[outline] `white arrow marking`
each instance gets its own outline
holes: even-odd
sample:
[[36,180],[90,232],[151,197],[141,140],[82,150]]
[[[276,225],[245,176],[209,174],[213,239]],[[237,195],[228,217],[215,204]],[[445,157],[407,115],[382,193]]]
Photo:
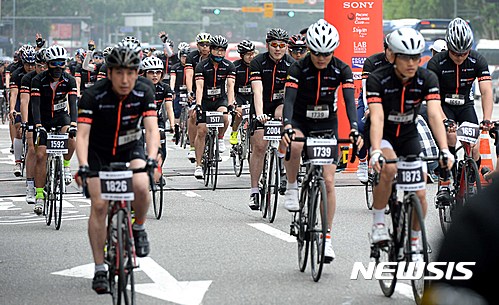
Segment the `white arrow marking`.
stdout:
[[[134,272],[144,271],[151,279],[155,283],[141,284],[135,284],[135,291],[153,297],[163,300],[179,304],[192,305],[196,305],[201,304],[205,294],[211,284],[212,281],[187,281],[179,282],[163,268],[151,258],[139,258],[140,269],[138,269]],[[52,274],[57,275],[92,279],[94,274],[94,264],[92,263],[52,273]]]
[[284,232],[265,224],[261,223],[252,223],[248,225],[256,229],[275,237],[290,243],[296,242],[296,237],[290,235]]
[[11,202],[0,202],[0,211],[7,211],[20,210],[23,208],[16,208],[16,206]]
[[201,197],[200,195],[194,192],[190,191],[184,191],[186,192],[182,192],[182,194],[188,197],[194,198],[195,197]]

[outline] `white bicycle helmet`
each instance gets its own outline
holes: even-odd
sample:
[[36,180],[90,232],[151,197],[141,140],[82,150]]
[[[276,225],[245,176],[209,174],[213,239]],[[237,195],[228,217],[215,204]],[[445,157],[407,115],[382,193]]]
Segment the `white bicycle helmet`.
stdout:
[[472,47],[474,39],[473,33],[470,27],[466,21],[460,18],[455,18],[449,23],[446,34],[445,39],[447,43],[448,49],[454,52],[459,53],[464,53],[470,50]]
[[104,57],[105,57],[110,54],[111,50],[112,52],[113,47],[109,46],[105,48],[102,52]]
[[431,50],[433,50],[437,52],[441,52],[445,50],[448,50],[447,46],[447,42],[445,40],[441,39],[436,39],[433,44],[428,48]]
[[412,28],[408,27],[404,27],[396,30],[391,33],[388,39],[388,45],[392,52],[396,54],[416,55],[424,52],[425,46],[425,41],[423,35],[418,31]]
[[188,43],[184,42],[180,42],[178,46],[178,55],[179,59],[182,55],[188,55],[190,52],[190,47]]
[[321,19],[315,23],[310,26],[307,31],[306,39],[309,49],[314,52],[323,53],[330,53],[334,51],[339,45],[339,34],[336,28],[325,20]]
[[164,69],[164,65],[162,60],[157,57],[153,56],[151,56],[143,59],[141,66],[141,70],[147,71],[148,70],[162,70]]
[[68,54],[65,48],[61,46],[57,45],[53,45],[46,50],[45,55],[47,62],[49,62],[55,60],[67,60],[68,56]]
[[199,33],[196,37],[196,42],[198,43],[202,42],[206,42],[208,43],[210,42],[211,34],[207,33]]
[[137,44],[140,48],[141,45],[140,42],[136,37],[132,36],[127,36],[121,40],[123,41],[121,42],[129,42]]

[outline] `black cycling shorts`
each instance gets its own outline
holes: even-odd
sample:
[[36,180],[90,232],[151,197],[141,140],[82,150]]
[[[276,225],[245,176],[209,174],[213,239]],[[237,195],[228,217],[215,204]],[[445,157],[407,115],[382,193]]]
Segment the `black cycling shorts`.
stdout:
[[479,124],[475,109],[473,104],[467,104],[460,106],[452,106],[442,102],[442,108],[444,112],[448,119],[451,119],[460,124],[464,122],[468,122],[476,124]]
[[224,97],[214,101],[202,100],[202,119],[199,123],[205,123],[206,121],[206,117],[205,112],[208,111],[218,111],[219,106],[220,107],[225,107],[224,113],[225,112],[227,112],[228,105],[228,101],[226,97]]
[[[68,113],[57,114],[54,118],[50,119],[52,120],[42,121],[42,125],[49,134],[51,129],[53,127],[58,127],[69,126],[71,122],[71,119]],[[39,139],[38,142],[38,146],[46,146],[47,142],[47,137],[46,139],[45,134],[41,134]]]
[[[389,142],[397,156],[406,157],[410,155],[420,155],[421,151],[422,151],[419,136],[415,135],[410,137],[392,139],[384,136],[383,139]],[[385,148],[382,144],[381,148]]]
[[[306,137],[310,136],[310,132],[317,131],[321,131],[332,130],[334,135],[338,140],[338,123],[337,116],[331,119],[325,120],[300,120],[293,117],[291,124],[294,129],[300,130],[304,135]],[[338,161],[338,149],[336,149],[333,154],[334,160]]]
[[248,104],[252,104],[253,102],[253,95],[251,94],[245,95],[239,94],[238,94],[236,95],[235,104],[238,106],[246,105]]
[[[275,117],[275,112],[278,106],[282,105],[283,104],[283,100],[278,100],[280,101],[275,101],[267,103],[265,101],[263,104],[263,114],[265,114],[273,118]],[[259,130],[264,128],[264,125],[257,120],[255,119],[251,124],[253,132],[255,130]],[[254,107],[254,103],[252,103],[250,109],[250,117],[252,118],[257,115]]]
[[130,149],[123,151],[118,151],[114,157],[108,152],[106,153],[97,151],[92,149],[90,144],[88,151],[88,159],[89,167],[91,171],[98,171],[110,165],[111,162],[129,162],[136,159],[146,160],[144,145],[142,140],[138,140],[135,146]]

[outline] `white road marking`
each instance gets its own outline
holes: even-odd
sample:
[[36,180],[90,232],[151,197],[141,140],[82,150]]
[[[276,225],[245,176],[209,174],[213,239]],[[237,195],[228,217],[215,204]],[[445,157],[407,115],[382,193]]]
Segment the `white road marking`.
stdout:
[[192,198],[196,197],[200,197],[202,196],[192,191],[186,191],[181,193],[187,197],[191,197]]
[[[25,220],[18,219],[20,220],[2,221],[0,221],[0,225],[11,225],[24,224],[45,223],[45,218],[41,219],[33,220],[29,219]],[[65,221],[80,220],[86,220],[90,217],[84,215],[66,216],[63,215],[62,220],[63,224]]]
[[395,290],[397,293],[402,295],[410,299],[414,300],[414,296],[413,294],[412,287],[410,284],[402,283],[398,282],[396,285]]
[[272,227],[266,224],[260,223],[249,223],[248,225],[256,229],[275,237],[287,242],[292,243],[296,242],[296,237],[289,235],[289,234]]

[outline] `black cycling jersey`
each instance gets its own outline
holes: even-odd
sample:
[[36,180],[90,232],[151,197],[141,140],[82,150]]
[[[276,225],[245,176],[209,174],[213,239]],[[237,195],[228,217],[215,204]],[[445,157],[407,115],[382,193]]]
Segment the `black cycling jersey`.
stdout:
[[395,69],[391,64],[375,71],[371,74],[367,80],[367,100],[368,104],[377,103],[382,103],[384,114],[384,123],[383,138],[394,141],[400,138],[418,136],[417,126],[415,120],[416,119],[423,100],[440,100],[438,80],[433,72],[423,68],[418,68],[415,76],[404,84],[395,74]]
[[195,69],[195,80],[204,80],[204,84],[202,100],[210,102],[219,99],[225,99],[227,95],[226,90],[226,79],[235,79],[235,68],[233,63],[226,59],[224,59],[219,63],[216,64],[209,58],[198,63]]
[[157,106],[157,110],[160,111],[162,106],[163,102],[171,102],[173,99],[173,92],[168,84],[165,83],[160,81],[155,86],[155,101]]
[[129,95],[119,98],[112,89],[112,82],[108,79],[103,79],[84,92],[79,103],[78,118],[78,123],[91,124],[92,126],[89,138],[89,148],[100,153],[104,156],[115,156],[133,149],[142,136],[142,132],[139,125],[142,117],[157,116],[156,105],[154,101],[154,93],[149,85],[141,81],[137,81],[133,89]]
[[18,69],[19,67],[23,66],[22,61],[20,60],[16,62],[14,62],[8,65],[5,71],[6,74],[11,73]]
[[107,78],[107,65],[104,63],[103,63],[100,68],[98,74],[97,79]]
[[[23,76],[27,74],[27,73],[23,66],[21,66],[12,73],[10,80],[9,88],[14,89],[20,89],[21,85],[21,81]],[[17,99],[19,100],[20,96],[18,93]]]
[[176,75],[174,76],[176,77],[174,90],[175,92],[179,92],[180,90],[178,89],[182,86],[185,86],[186,82],[185,81],[185,75],[184,71],[186,67],[182,65],[181,62],[179,62],[177,63],[171,67],[170,74],[172,76]]
[[78,63],[75,61],[71,61],[68,66],[69,70],[70,70],[70,74],[74,77],[76,77],[76,67]]
[[318,70],[312,62],[309,54],[301,60],[293,63],[289,69],[286,84],[286,90],[283,115],[283,121],[285,125],[290,124],[294,121],[307,121],[311,123],[317,123],[323,121],[336,119],[336,109],[337,111],[336,98],[337,90],[341,84],[345,100],[347,112],[351,128],[357,129],[357,118],[354,95],[354,86],[352,69],[345,63],[334,56],[328,66],[324,69]]
[[66,72],[63,72],[61,77],[56,81],[51,77],[48,70],[38,74],[32,79],[31,88],[31,101],[34,124],[40,124],[44,121],[48,121],[61,114],[68,113],[66,97],[69,102],[71,122],[76,122],[77,116],[77,107],[76,103],[77,87],[75,78]]
[[[24,93],[30,94],[31,88],[32,79],[37,75],[36,70],[34,70],[24,75],[21,81],[21,85],[19,93],[21,94]],[[31,102],[29,102],[28,105],[28,125],[33,125],[33,118],[32,113]]]
[[380,68],[390,64],[390,63],[386,58],[386,56],[384,52],[380,52],[372,55],[366,59],[363,65],[362,78],[363,79],[367,79],[370,73],[371,73]]
[[190,69],[194,70],[193,77],[192,90],[195,94],[196,90],[195,77],[195,69],[197,65],[201,60],[201,55],[199,51],[200,50],[196,50],[191,52],[187,55],[186,62],[184,72],[185,74],[185,71]]
[[85,90],[94,85],[94,83],[98,80],[97,76],[98,76],[102,64],[97,64],[99,65],[95,65],[95,70],[91,71],[83,69],[81,65],[78,65],[76,69],[76,73],[79,73],[81,78],[80,87],[80,93],[82,94]]
[[290,55],[286,54],[277,62],[271,59],[269,53],[258,54],[251,62],[250,65],[250,81],[255,81],[259,80],[262,81],[263,89],[263,104],[273,102],[282,102],[284,97],[284,88],[288,70],[294,60]]
[[427,65],[427,69],[431,70],[437,75],[440,86],[440,93],[442,105],[457,106],[468,104],[473,105],[475,101],[470,90],[476,77],[480,83],[482,81],[491,80],[491,78],[486,59],[482,55],[472,49],[466,60],[459,67],[454,63],[450,57],[448,51],[444,51],[437,54],[431,58]]
[[235,86],[234,88],[236,96],[241,95],[252,95],[251,83],[250,82],[250,66],[245,63],[243,59],[240,59],[233,62],[236,70]]
[[166,57],[165,55],[165,59],[161,58],[163,60],[164,66],[166,69],[166,73],[167,75],[171,75],[172,67],[178,63],[180,62],[180,61],[175,53],[174,55],[170,57]]

